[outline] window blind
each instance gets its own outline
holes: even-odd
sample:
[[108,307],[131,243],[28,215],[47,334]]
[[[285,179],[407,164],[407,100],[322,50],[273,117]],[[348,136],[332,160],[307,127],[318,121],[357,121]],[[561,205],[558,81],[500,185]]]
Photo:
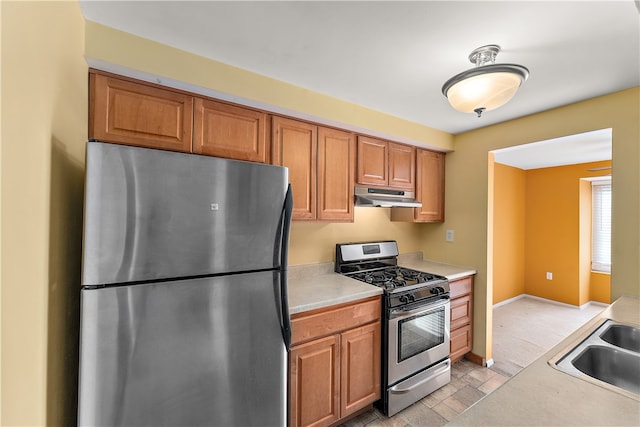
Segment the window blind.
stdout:
[[592,181],[592,270],[602,272],[610,273],[611,269],[611,180],[604,180],[602,181]]

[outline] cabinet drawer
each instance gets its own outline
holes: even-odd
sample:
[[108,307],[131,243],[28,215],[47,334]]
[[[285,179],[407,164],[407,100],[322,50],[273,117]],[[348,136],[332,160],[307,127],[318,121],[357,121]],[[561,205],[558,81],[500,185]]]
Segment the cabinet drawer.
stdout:
[[464,278],[450,282],[450,296],[452,300],[460,296],[472,293],[473,283],[473,276],[469,276]]
[[380,297],[374,297],[358,303],[345,305],[304,313],[293,315],[291,320],[292,334],[292,345],[336,333],[362,325],[379,320],[381,315],[381,301]]
[[471,306],[472,302],[470,294],[465,296],[457,298],[451,301],[451,319],[450,317],[451,331],[459,327],[471,323],[472,308]]

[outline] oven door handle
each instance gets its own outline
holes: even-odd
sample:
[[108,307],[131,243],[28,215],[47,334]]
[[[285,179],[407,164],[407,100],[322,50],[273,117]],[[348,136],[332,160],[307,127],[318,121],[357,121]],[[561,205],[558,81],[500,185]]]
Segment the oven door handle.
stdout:
[[405,309],[391,310],[390,315],[390,319],[401,317],[411,316],[416,314],[425,313],[430,311],[441,307],[446,305],[450,300],[448,296],[442,297],[436,301],[425,304],[417,308],[411,309]]
[[[434,368],[438,368],[433,372],[428,377],[420,379],[414,383],[409,383],[407,387],[400,388],[400,385],[393,386],[388,390],[393,394],[403,394],[408,393],[418,387],[447,371],[450,367],[450,360],[448,359],[433,367]],[[407,385],[407,383],[403,382],[403,386]]]

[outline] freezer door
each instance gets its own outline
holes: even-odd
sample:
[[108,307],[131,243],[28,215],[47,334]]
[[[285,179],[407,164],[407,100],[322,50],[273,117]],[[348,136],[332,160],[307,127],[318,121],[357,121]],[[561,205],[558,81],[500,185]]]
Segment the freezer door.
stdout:
[[278,301],[280,273],[272,271],[191,280],[87,290],[82,290],[82,306],[79,402],[79,426],[284,426],[286,422],[286,351],[281,332]]
[[281,227],[288,178],[287,169],[282,167],[196,155],[94,142],[88,142],[87,163],[83,260],[83,286],[157,280],[276,268],[280,267]]

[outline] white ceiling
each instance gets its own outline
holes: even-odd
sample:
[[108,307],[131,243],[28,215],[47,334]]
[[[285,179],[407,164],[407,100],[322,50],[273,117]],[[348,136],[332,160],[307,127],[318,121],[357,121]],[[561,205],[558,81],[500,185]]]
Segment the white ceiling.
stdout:
[[[86,19],[212,59],[454,134],[478,128],[640,85],[640,13],[634,1],[375,1],[257,1],[81,1],[80,5]],[[474,48],[487,44],[497,44],[503,47],[495,63],[516,63],[528,67],[531,75],[512,100],[501,108],[484,113],[481,118],[453,110],[441,92],[442,84],[453,75],[473,67],[467,57]]]
[[612,129],[605,129],[536,142],[493,151],[495,162],[519,168],[524,170],[600,161],[612,159]]

